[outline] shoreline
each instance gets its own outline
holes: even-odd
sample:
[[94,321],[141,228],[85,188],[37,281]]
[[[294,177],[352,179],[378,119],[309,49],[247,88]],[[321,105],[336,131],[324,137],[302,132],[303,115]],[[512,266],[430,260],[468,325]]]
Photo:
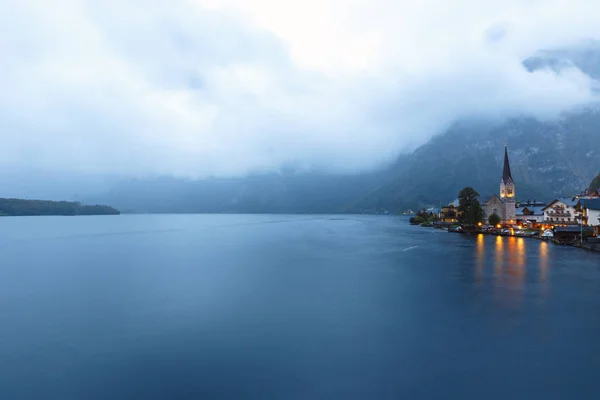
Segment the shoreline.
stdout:
[[[571,243],[561,243],[556,239],[552,237],[528,236],[507,235],[507,234],[494,233],[477,231],[473,232],[457,231],[447,230],[448,233],[454,233],[466,235],[484,235],[493,236],[510,237],[528,239],[532,239],[546,242],[551,243],[557,246],[567,246],[582,249],[591,252],[596,253],[600,253],[600,243],[590,243],[586,241],[582,243],[581,242]],[[444,230],[443,228],[435,227],[431,227],[434,229],[440,229]]]

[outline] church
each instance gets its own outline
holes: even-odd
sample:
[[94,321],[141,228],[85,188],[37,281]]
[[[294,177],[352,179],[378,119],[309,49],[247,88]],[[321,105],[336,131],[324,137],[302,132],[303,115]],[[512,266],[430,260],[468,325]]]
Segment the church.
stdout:
[[514,224],[516,220],[515,184],[511,172],[507,148],[505,145],[504,163],[502,176],[500,184],[500,195],[491,195],[484,198],[480,198],[480,202],[484,212],[484,221],[487,222],[491,214],[495,214],[499,216],[503,224]]

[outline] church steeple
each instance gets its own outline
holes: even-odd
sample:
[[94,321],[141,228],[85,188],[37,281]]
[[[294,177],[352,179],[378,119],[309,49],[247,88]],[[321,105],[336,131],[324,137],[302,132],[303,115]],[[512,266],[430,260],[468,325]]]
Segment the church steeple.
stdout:
[[507,146],[505,145],[504,165],[503,170],[502,182],[506,185],[506,184],[514,182],[512,178],[510,167],[509,159],[508,157]]
[[514,182],[511,173],[509,160],[508,155],[507,146],[505,146],[504,165],[503,169],[503,173],[500,186],[500,195],[501,199],[506,200],[514,200],[515,192]]

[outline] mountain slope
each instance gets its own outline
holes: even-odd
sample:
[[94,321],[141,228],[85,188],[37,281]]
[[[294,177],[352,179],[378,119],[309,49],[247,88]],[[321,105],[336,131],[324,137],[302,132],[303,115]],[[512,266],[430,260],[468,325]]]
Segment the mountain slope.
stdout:
[[589,108],[567,114],[557,120],[544,122],[529,118],[518,118],[499,124],[482,121],[457,123],[445,133],[434,138],[411,154],[402,155],[394,165],[382,171],[358,176],[290,173],[257,175],[244,178],[191,181],[168,178],[124,181],[114,186],[107,194],[84,200],[112,205],[124,212],[162,212],[317,213],[356,212],[389,210],[394,212],[410,208],[448,204],[464,186],[472,186],[482,194],[498,193],[501,175],[504,145],[508,144],[511,164],[518,199],[549,200],[556,197],[578,193],[587,187],[600,168],[600,108]]
[[[587,187],[600,168],[600,105],[591,105],[586,108],[569,112],[552,121],[541,121],[525,116],[500,122],[470,120],[457,122],[449,129],[412,153],[401,155],[393,166],[378,172],[353,176],[289,173],[256,175],[244,178],[189,181],[166,178],[161,179],[124,181],[116,185],[104,196],[89,198],[88,201],[112,204],[123,211],[150,212],[279,212],[283,213],[340,212],[356,212],[380,210],[398,211],[409,208],[448,204],[464,186],[474,186],[481,194],[498,193],[501,174],[504,145],[508,145],[517,198],[521,200],[535,199],[549,200],[554,197],[578,193]],[[576,68],[600,84],[600,41],[589,40],[567,48],[544,50],[523,61],[523,67],[531,72],[541,69],[547,69],[559,73],[567,68]]]
[[107,203],[119,208],[122,212],[175,213],[335,213],[348,211],[350,201],[359,197],[370,190],[381,185],[385,176],[384,172],[379,172],[360,176],[288,173],[255,175],[243,178],[217,179],[208,179],[196,181],[167,178],[143,180],[126,180],[117,184],[105,195],[92,197],[88,201]]
[[590,192],[600,189],[600,174],[594,178],[590,184],[589,189]]
[[543,122],[530,118],[516,118],[499,125],[481,122],[469,122],[457,123],[449,130],[418,149],[406,160],[406,165],[396,171],[382,186],[365,196],[355,204],[354,208],[403,208],[445,204],[455,198],[459,190],[465,186],[473,186],[482,194],[497,193],[501,176],[504,145],[508,144],[512,170],[516,183],[517,197],[522,200],[533,199],[544,199],[577,193],[587,186],[600,167],[600,108],[590,108],[578,112],[570,113],[555,121]]
[[[405,208],[436,204],[444,204],[453,199],[461,188],[467,185],[474,186],[482,194],[497,193],[501,174],[503,146],[508,143],[516,185],[517,196],[523,200],[538,198],[549,199],[557,196],[577,193],[584,189],[600,167],[600,106],[594,105],[587,108],[566,113],[554,121],[542,121],[526,117],[515,118],[500,124],[487,121],[462,121],[403,159],[403,166],[392,171],[386,182],[357,201],[351,209],[370,208]],[[543,50],[523,61],[523,67],[531,72],[542,69],[550,70],[559,73],[568,68],[576,68],[600,84],[600,41],[588,40],[576,45],[557,49]]]

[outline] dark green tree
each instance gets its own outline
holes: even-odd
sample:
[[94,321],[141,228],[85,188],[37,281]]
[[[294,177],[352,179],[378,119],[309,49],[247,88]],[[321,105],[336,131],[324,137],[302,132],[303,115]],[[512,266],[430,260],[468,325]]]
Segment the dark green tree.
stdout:
[[418,213],[417,211],[417,216],[424,218],[422,219],[427,219],[430,215],[425,209],[421,209]]
[[459,222],[469,225],[474,225],[483,220],[483,210],[479,202],[479,193],[471,187],[465,187],[460,191],[458,196],[459,202],[458,212],[459,214]]
[[28,216],[51,215],[63,216],[84,215],[114,215],[119,214],[119,211],[111,207],[102,205],[83,205],[77,202],[37,200],[29,200],[9,198],[0,198],[0,216]]
[[494,226],[498,225],[501,221],[501,218],[496,214],[494,213],[490,215],[488,219],[489,224]]
[[590,184],[589,189],[590,191],[594,191],[595,190],[600,189],[600,174],[594,178]]

